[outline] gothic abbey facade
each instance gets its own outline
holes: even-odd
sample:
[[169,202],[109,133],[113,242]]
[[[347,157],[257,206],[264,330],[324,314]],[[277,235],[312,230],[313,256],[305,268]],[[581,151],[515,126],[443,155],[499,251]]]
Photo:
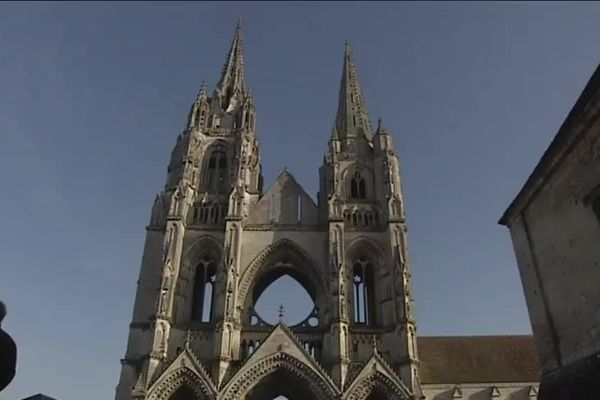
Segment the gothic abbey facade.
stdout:
[[[154,200],[144,251],[127,348],[116,393],[116,400],[273,399],[279,395],[291,399],[480,399],[496,397],[519,399],[534,399],[538,372],[532,338],[517,336],[448,338],[424,337],[417,341],[401,175],[391,135],[381,124],[373,131],[350,48],[346,43],[337,115],[320,172],[320,187],[316,203],[285,169],[268,190],[263,191],[260,150],[255,125],[256,117],[254,101],[245,83],[241,28],[238,24],[220,81],[211,96],[203,84],[189,114],[186,127],[172,151],[165,188]],[[254,309],[255,302],[268,285],[285,274],[301,283],[315,303],[309,318],[294,326],[267,324]]]

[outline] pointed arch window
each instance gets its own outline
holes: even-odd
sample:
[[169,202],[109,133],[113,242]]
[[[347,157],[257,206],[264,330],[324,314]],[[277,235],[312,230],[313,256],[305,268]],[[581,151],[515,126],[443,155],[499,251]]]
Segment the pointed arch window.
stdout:
[[207,254],[196,267],[192,307],[192,320],[202,322],[211,322],[212,316],[212,305],[214,297],[216,273],[216,263]]
[[211,152],[209,158],[207,166],[207,171],[205,181],[205,188],[208,192],[215,193],[219,193],[223,194],[226,193],[227,187],[227,155],[224,146],[219,146]]
[[372,266],[368,260],[363,256],[354,262],[352,279],[353,285],[353,319],[354,323],[372,326],[374,324],[373,307],[373,293]]
[[350,197],[353,199],[366,199],[366,182],[360,171],[356,171],[350,183]]

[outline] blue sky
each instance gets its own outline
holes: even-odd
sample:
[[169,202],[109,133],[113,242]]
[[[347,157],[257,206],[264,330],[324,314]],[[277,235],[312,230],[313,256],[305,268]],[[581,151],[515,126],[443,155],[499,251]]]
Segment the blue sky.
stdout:
[[[320,166],[336,108],[344,41],[350,38],[372,121],[380,117],[394,136],[404,179],[416,310],[420,335],[530,333],[530,327],[508,232],[496,221],[517,192],[557,130],[600,59],[600,3],[340,3],[139,3],[0,3],[0,163],[5,194],[0,197],[2,258],[0,296],[10,307],[3,328],[12,334],[20,347],[18,376],[1,398],[17,400],[41,391],[60,400],[112,398],[125,348],[146,225],[154,196],[163,186],[169,155],[201,81],[216,84],[238,15],[244,19],[247,81],[257,100],[257,120],[267,186],[285,165],[314,197]],[[289,289],[285,284],[270,291],[274,305],[262,309],[274,316],[282,294]],[[304,312],[292,304],[286,308],[291,319]]]

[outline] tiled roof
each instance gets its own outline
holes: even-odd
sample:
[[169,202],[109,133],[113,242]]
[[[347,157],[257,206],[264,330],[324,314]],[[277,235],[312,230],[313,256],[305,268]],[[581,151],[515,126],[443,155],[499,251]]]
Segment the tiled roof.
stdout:
[[418,337],[417,341],[419,356],[421,363],[421,382],[425,384],[430,383],[475,383],[508,382],[538,382],[540,378],[540,369],[534,340],[533,336],[524,335],[516,336],[462,336]]

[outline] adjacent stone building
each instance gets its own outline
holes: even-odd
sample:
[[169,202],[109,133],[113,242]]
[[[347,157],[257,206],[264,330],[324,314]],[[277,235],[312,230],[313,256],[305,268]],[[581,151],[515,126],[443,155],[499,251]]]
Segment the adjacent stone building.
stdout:
[[507,226],[510,230],[543,373],[540,398],[545,399],[600,399],[600,90],[600,67],[594,74],[526,183],[499,222]]
[[[538,369],[531,336],[470,337],[417,337],[407,240],[407,229],[399,163],[391,135],[380,122],[373,131],[348,42],[345,48],[338,109],[320,172],[320,186],[316,204],[286,169],[264,192],[254,100],[245,84],[241,28],[238,24],[219,84],[211,96],[203,84],[189,112],[187,123],[172,152],[165,187],[155,198],[147,233],[127,349],[116,394],[117,400],[275,399],[278,395],[293,399],[489,399],[493,398],[532,399],[537,393]],[[255,310],[255,302],[268,285],[283,275],[289,275],[304,287],[314,302],[314,310],[296,326],[268,325]]]

